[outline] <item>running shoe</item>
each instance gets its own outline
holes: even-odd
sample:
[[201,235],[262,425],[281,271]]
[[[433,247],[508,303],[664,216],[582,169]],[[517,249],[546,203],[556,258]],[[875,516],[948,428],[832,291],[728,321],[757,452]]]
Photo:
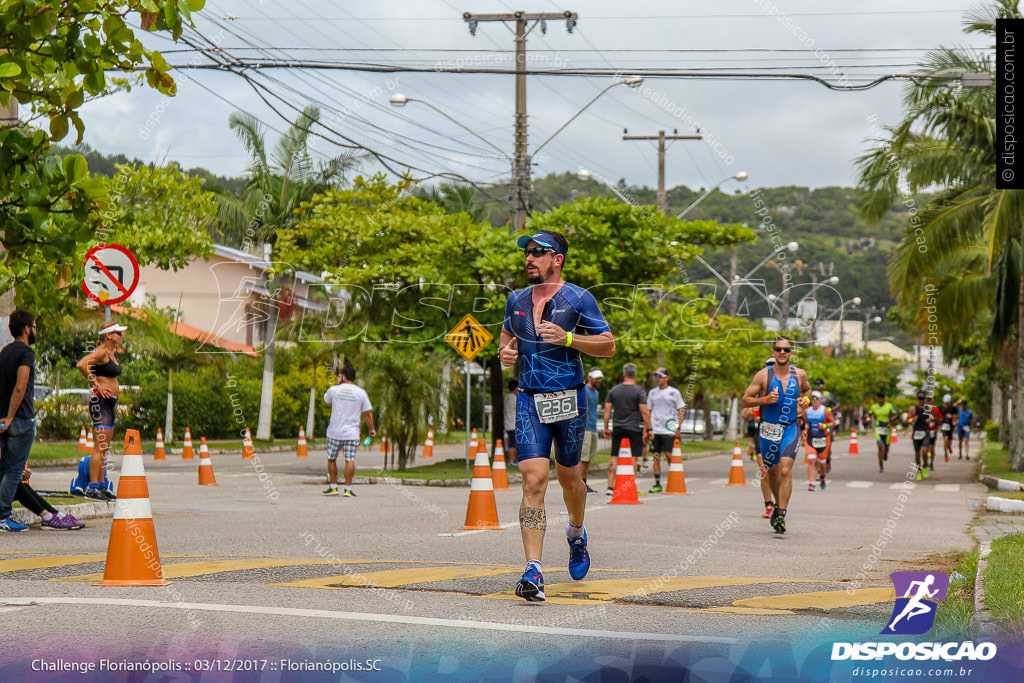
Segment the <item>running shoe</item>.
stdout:
[[98,487],[89,487],[85,493],[85,497],[94,500],[108,502],[116,499],[116,496],[114,496],[106,489]]
[[23,532],[28,530],[28,526],[19,523],[9,518],[0,521],[0,531],[5,532]]
[[820,487],[823,491],[826,487],[826,477],[827,476],[823,475],[820,478]]
[[970,460],[970,456],[968,455],[966,455],[965,458],[966,460]]
[[41,523],[41,528],[44,530],[71,530],[71,528],[66,521],[56,514],[52,514],[49,520],[44,519]]
[[923,479],[921,471],[918,471],[916,475],[916,479],[917,481],[921,481]]
[[653,494],[662,493],[663,489],[661,485],[659,484],[655,484],[649,491],[648,493]]
[[647,472],[649,468],[650,462],[650,457],[648,456],[643,457],[643,458],[639,468],[639,474],[643,474]]
[[356,495],[353,490],[349,489],[347,489],[341,494],[345,497],[356,497]]
[[884,467],[881,463],[879,466],[879,473],[883,473],[884,471]]
[[588,572],[590,567],[590,562],[589,553],[587,547],[587,537],[585,529],[583,535],[575,539],[567,539],[570,549],[568,568],[570,576],[575,580],[582,580]]
[[771,520],[771,524],[775,532],[779,534],[785,533],[786,529],[785,522],[785,516],[780,510],[776,509],[773,513]]
[[340,495],[339,490],[335,487],[329,487],[321,493],[326,496],[336,496]]
[[76,518],[70,513],[63,513],[63,519],[64,523],[68,525],[68,528],[72,530],[77,530],[85,527],[86,525],[82,522]]
[[609,495],[607,496],[613,495],[614,491],[614,489],[610,486],[606,488],[605,495]]
[[766,503],[765,510],[762,515],[762,518],[772,518],[774,510],[774,505],[771,503]]
[[528,564],[527,568],[520,580],[515,589],[515,594],[529,601],[545,601],[544,586],[544,582],[542,574],[534,564]]
[[594,494],[599,493],[588,485],[586,487],[586,493],[589,495]]
[[960,454],[958,458],[958,460],[962,460],[963,458],[963,454]]
[[815,489],[814,483],[813,482],[809,482],[808,485],[808,490],[810,491],[814,491]]
[[945,456],[945,461],[948,462],[949,462],[950,459],[948,455]]
[[923,474],[924,478],[928,478],[930,473],[928,467],[924,467],[923,470]]

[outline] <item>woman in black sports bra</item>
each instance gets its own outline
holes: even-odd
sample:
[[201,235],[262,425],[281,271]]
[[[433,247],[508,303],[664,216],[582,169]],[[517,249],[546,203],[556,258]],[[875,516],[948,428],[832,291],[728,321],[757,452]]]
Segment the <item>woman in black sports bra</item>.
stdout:
[[121,372],[121,366],[116,360],[116,352],[123,343],[123,336],[126,326],[112,323],[103,327],[99,333],[99,344],[76,365],[79,370],[92,385],[92,394],[89,400],[88,409],[93,422],[94,447],[90,460],[90,482],[85,492],[86,497],[101,500],[111,500],[116,497],[107,489],[105,471],[107,455],[113,435],[119,387],[118,377]]

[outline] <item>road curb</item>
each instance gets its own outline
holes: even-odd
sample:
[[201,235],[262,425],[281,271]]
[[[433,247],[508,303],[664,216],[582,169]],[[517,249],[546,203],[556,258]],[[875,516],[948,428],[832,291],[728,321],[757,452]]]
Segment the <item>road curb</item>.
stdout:
[[974,596],[974,607],[975,617],[979,624],[979,633],[990,636],[995,630],[995,623],[990,612],[984,605],[984,598],[985,594],[983,580],[984,570],[987,565],[987,559],[991,551],[991,543],[983,540],[979,545],[979,557],[976,574]]
[[979,476],[979,481],[990,488],[1003,492],[1015,492],[1024,491],[1024,482],[1002,479],[988,475]]
[[[114,501],[90,501],[72,505],[53,505],[61,512],[67,512],[81,520],[113,517],[114,511]],[[30,526],[41,523],[41,518],[25,508],[15,508],[12,513],[11,518],[20,523]]]
[[1009,499],[996,496],[989,496],[985,502],[986,510],[1007,513],[1024,513],[1024,500]]

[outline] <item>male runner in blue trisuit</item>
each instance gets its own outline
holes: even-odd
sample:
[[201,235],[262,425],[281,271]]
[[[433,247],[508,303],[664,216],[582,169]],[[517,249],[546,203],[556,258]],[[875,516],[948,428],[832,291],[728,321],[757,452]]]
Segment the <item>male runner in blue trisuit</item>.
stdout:
[[563,234],[544,229],[531,236],[521,236],[516,244],[525,250],[527,277],[532,286],[514,292],[508,297],[498,356],[505,368],[519,363],[519,383],[516,416],[516,439],[523,492],[519,520],[528,567],[515,589],[515,594],[529,601],[545,600],[541,561],[546,522],[544,499],[548,482],[551,447],[554,442],[557,474],[569,515],[566,533],[570,549],[569,572],[574,581],[583,579],[590,565],[584,521],[586,490],[579,468],[587,411],[587,396],[580,353],[607,358],[615,353],[615,342],[592,294],[560,278],[569,246]]
[[776,533],[786,532],[785,518],[792,489],[792,469],[800,441],[797,418],[806,409],[811,388],[805,372],[791,365],[793,342],[785,336],[778,336],[773,346],[774,365],[758,371],[742,397],[741,406],[747,408],[761,407],[762,417],[759,431],[763,468],[767,469],[769,484],[775,499],[775,507],[770,522]]

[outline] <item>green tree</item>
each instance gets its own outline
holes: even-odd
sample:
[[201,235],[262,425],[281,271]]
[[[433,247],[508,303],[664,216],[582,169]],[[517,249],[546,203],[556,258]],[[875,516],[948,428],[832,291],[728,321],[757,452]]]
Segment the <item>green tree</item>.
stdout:
[[168,443],[173,442],[174,382],[174,374],[190,366],[213,364],[219,361],[220,354],[211,352],[200,341],[178,334],[178,316],[172,311],[164,311],[153,308],[147,308],[141,310],[143,333],[139,341],[153,359],[167,372],[167,394],[164,439]]
[[428,415],[432,417],[434,424],[438,424],[441,416],[441,403],[446,400],[443,383],[437,368],[443,363],[441,359],[419,347],[410,347],[397,354],[390,345],[367,350],[367,387],[375,405],[375,426],[393,443],[398,459],[398,470],[405,470],[409,459],[415,456],[416,449],[426,436]]
[[[300,205],[316,194],[341,183],[345,173],[355,165],[357,158],[348,153],[315,164],[310,156],[309,139],[312,127],[319,123],[320,109],[308,105],[272,149],[268,151],[263,126],[249,114],[233,113],[228,124],[243,143],[250,157],[249,175],[241,199],[223,194],[217,196],[218,212],[214,225],[223,233],[236,235],[244,248],[259,244],[275,244],[279,231],[289,228],[297,221],[296,212]],[[266,310],[268,317],[265,343],[263,384],[256,438],[265,440],[271,438],[275,350],[275,341],[280,315],[279,304],[290,295],[291,278],[288,266],[267,270],[278,277]]]
[[73,126],[80,142],[85,128],[78,112],[86,97],[102,95],[108,87],[107,71],[143,69],[147,85],[172,96],[176,87],[159,52],[145,48],[125,21],[133,12],[141,12],[144,30],[167,31],[175,40],[190,21],[190,12],[203,8],[204,0],[67,0],[58,4],[41,0],[11,0],[0,5],[0,109],[16,111],[19,103],[32,108],[48,121],[48,131],[22,126],[0,129],[0,217],[3,250],[0,262],[0,292],[17,286],[18,304],[57,316],[71,308],[71,300],[62,294],[71,284],[69,265],[92,235],[97,218],[110,203],[102,183],[90,177],[84,156],[75,153],[61,158],[50,153],[51,143],[62,140]]
[[[1015,343],[1014,405],[1018,412],[1024,400],[1024,268],[1021,245],[1024,238],[1024,190],[997,190],[995,136],[996,95],[993,89],[940,88],[963,72],[993,72],[992,59],[986,54],[960,48],[932,50],[904,98],[908,111],[898,125],[886,127],[878,145],[858,160],[865,216],[877,218],[897,202],[906,202],[903,181],[910,193],[933,187],[941,188],[911,219],[889,265],[889,282],[904,308],[915,312],[914,320],[927,345],[943,344],[946,351],[953,351],[971,322],[988,310],[993,312],[990,340],[990,352],[997,357],[1003,347]],[[965,31],[994,37],[997,18],[1022,18],[1017,0],[1001,0],[965,13]],[[1010,447],[1012,467],[1024,472],[1024,419],[1011,420]]]

